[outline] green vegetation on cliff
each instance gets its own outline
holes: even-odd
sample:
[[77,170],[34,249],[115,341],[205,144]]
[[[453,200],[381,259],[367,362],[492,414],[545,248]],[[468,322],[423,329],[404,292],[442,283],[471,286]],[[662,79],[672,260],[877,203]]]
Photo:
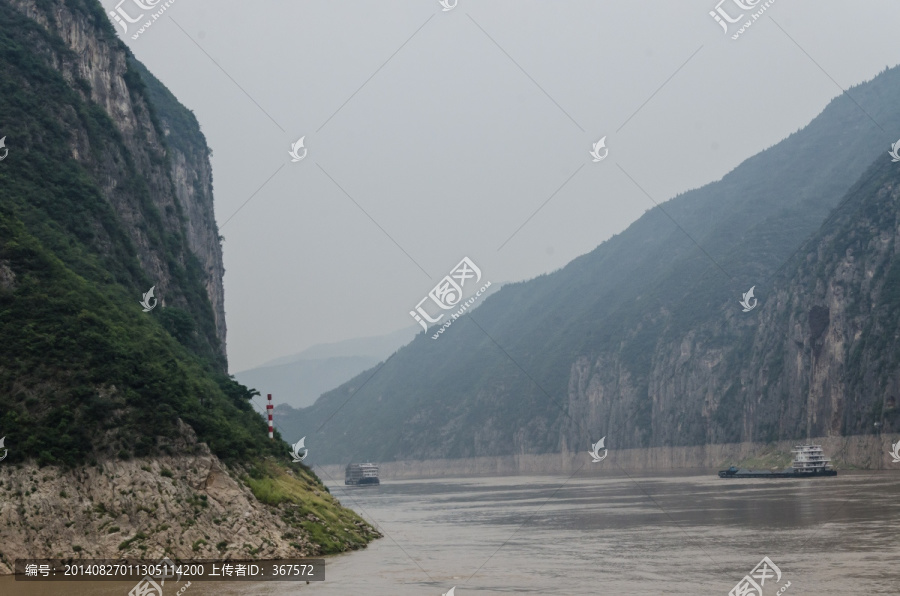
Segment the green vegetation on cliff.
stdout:
[[[134,163],[128,164],[131,183],[146,202],[147,220],[140,222],[158,253],[166,256],[185,305],[143,312],[138,301],[153,282],[140,266],[132,239],[103,194],[98,178],[105,158],[131,155],[106,113],[70,85],[31,48],[49,45],[65,57],[69,51],[60,47],[58,39],[9,8],[0,8],[0,126],[10,153],[0,166],[0,267],[10,272],[0,292],[0,428],[7,437],[12,462],[36,457],[43,463],[79,464],[92,455],[143,456],[159,452],[158,444],[175,432],[175,418],[183,418],[219,457],[232,460],[278,453],[277,444],[266,439],[264,424],[252,410],[249,391],[226,376],[209,337],[215,338],[199,263],[186,247],[183,229],[167,229],[158,215],[141,172]],[[92,157],[85,162],[72,156],[72,147],[84,139]]]
[[[37,4],[50,26],[47,30],[6,3],[0,1],[0,137],[5,136],[10,155],[0,163],[0,433],[9,451],[4,467],[33,461],[77,473],[87,465],[102,467],[104,461],[198,452],[201,448],[187,437],[182,422],[216,455],[238,473],[260,501],[280,510],[288,524],[327,553],[362,546],[376,534],[354,513],[341,507],[311,470],[295,463],[288,471],[287,447],[278,435],[270,441],[265,423],[250,404],[254,393],[229,376],[208,290],[211,271],[189,247],[187,212],[179,201],[170,149],[177,148],[191,166],[208,173],[208,149],[195,118],[128,51],[115,35],[98,1],[46,1]],[[94,32],[84,51],[109,54],[113,78],[121,75],[132,111],[116,122],[93,99],[91,83],[75,75],[83,65],[53,26]],[[209,177],[194,177],[192,229],[216,235]],[[143,293],[162,282],[167,289],[154,309],[145,313],[139,303]]]

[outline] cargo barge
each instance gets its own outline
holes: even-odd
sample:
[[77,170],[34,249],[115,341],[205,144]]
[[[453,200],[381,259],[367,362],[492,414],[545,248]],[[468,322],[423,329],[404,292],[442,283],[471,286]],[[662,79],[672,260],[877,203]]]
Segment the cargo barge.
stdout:
[[357,486],[370,485],[379,485],[380,481],[378,476],[379,470],[377,464],[367,463],[362,463],[356,464],[352,463],[347,465],[345,472],[345,485]]
[[820,445],[798,445],[792,451],[795,455],[792,466],[782,471],[773,471],[742,469],[732,466],[727,469],[718,472],[719,478],[812,478],[837,476],[837,471],[829,467],[830,460],[825,457]]

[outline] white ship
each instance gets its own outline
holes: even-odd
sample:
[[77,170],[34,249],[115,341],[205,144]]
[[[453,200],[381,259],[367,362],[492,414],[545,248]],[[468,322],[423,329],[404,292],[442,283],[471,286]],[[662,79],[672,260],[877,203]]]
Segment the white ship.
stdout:
[[793,463],[793,470],[798,473],[807,474],[822,474],[829,471],[828,466],[831,460],[825,457],[821,445],[800,445],[795,447],[792,451],[795,455]]
[[806,478],[836,476],[837,472],[829,467],[830,459],[825,458],[821,445],[797,445],[791,452],[795,454],[792,467],[786,469],[780,472],[773,471],[740,469],[732,465],[728,470],[719,471],[719,478]]
[[367,463],[352,463],[347,465],[345,472],[345,485],[379,485],[380,481],[378,476],[379,470],[377,464]]

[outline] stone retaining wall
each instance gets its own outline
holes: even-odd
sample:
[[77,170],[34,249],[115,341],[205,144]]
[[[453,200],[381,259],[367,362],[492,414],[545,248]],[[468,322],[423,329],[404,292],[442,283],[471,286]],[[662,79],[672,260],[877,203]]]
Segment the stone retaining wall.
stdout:
[[[586,474],[623,470],[634,471],[693,469],[722,469],[734,463],[766,453],[777,451],[787,454],[798,441],[782,441],[772,444],[750,443],[721,444],[687,447],[665,447],[641,449],[610,450],[609,455],[603,462],[592,465],[588,452],[564,453],[415,461],[411,460],[380,463],[380,477],[385,480],[471,476],[570,474],[578,470]],[[809,443],[820,444],[837,469],[900,469],[900,463],[894,464],[890,455],[891,441],[900,439],[887,436],[866,435],[862,436],[814,438]],[[330,482],[343,480],[345,467],[338,465],[316,466],[322,480]]]

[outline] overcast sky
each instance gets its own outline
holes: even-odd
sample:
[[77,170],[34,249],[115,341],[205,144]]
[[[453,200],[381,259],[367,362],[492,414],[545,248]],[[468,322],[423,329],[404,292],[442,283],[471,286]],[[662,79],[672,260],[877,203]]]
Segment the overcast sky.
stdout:
[[[709,14],[719,0],[577,0],[567,1],[459,0],[455,9],[444,11],[438,0],[297,0],[177,2],[137,39],[121,35],[136,55],[197,117],[212,149],[217,219],[224,237],[225,291],[230,369],[237,372],[315,344],[391,332],[415,324],[408,312],[466,255],[494,282],[524,280],[559,268],[629,225],[653,204],[621,171],[625,170],[658,202],[722,177],[740,162],[804,126],[837,94],[900,62],[900,3],[894,1],[778,0],[736,41]],[[609,157],[595,164],[588,152],[605,135]],[[304,134],[307,157],[294,164],[287,152]],[[734,18],[742,12],[732,0],[725,0],[721,8]],[[121,4],[136,17],[134,0]],[[108,10],[120,0],[101,0]]]

